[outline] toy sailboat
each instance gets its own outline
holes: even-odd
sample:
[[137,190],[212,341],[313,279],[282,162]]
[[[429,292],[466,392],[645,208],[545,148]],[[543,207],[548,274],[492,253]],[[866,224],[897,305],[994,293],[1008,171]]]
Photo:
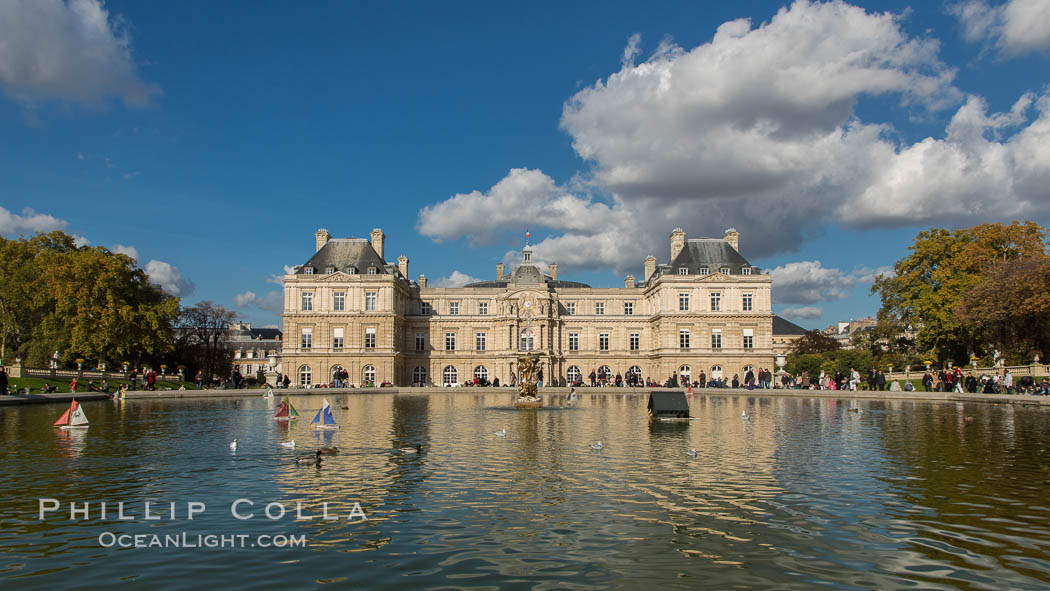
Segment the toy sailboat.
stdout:
[[77,401],[73,399],[70,407],[53,425],[58,426],[62,429],[88,428],[88,419]]
[[299,414],[290,402],[289,398],[286,395],[281,402],[280,406],[279,406],[275,415],[275,420],[289,420],[298,418]]
[[338,429],[339,427],[336,423],[333,416],[330,405],[325,397],[321,410],[320,408],[312,422],[317,429]]

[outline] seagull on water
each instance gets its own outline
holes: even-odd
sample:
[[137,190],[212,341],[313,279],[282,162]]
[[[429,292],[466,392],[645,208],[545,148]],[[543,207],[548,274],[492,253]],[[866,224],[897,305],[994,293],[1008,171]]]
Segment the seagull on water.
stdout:
[[507,434],[505,426],[501,431],[495,432],[494,433],[495,437],[505,438]]
[[595,450],[599,450],[603,449],[603,443],[600,441],[590,445],[591,448]]
[[691,448],[687,453],[690,457],[695,458],[696,458],[698,454],[695,448]]
[[422,453],[422,444],[417,444],[417,447],[404,447],[400,448],[400,452],[408,454],[409,453]]
[[286,448],[293,449],[295,448],[295,442],[293,439],[292,441],[286,442],[281,442],[280,444],[281,446]]
[[237,447],[237,439],[235,438],[231,443],[230,441],[229,447],[231,450],[236,451]]

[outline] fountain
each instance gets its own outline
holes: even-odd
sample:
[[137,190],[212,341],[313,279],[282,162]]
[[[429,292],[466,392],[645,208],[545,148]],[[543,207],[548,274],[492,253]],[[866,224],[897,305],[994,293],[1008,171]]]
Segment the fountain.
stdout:
[[518,367],[520,375],[519,388],[519,394],[514,406],[518,408],[541,408],[543,404],[542,398],[537,392],[539,370],[541,365],[540,355],[536,353],[527,353],[518,357]]

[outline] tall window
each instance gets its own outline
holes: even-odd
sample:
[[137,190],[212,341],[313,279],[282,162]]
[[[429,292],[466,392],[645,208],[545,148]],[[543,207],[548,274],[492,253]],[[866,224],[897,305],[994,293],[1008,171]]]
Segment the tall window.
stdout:
[[478,314],[481,315],[488,315],[488,302],[479,302],[478,307]]
[[422,332],[415,332],[415,351],[425,351],[425,334]]
[[754,343],[753,328],[744,328],[743,331],[743,349],[754,349]]
[[629,338],[629,346],[631,351],[640,351],[640,333],[630,333]]
[[712,329],[711,340],[711,345],[712,349],[722,349],[722,333],[721,329]]
[[363,378],[365,382],[374,385],[376,378],[376,374],[374,366],[370,365],[366,365],[363,369]]
[[312,311],[312,307],[313,293],[309,292],[303,292],[301,295],[302,299],[301,304],[302,311]]
[[333,329],[333,334],[332,345],[333,349],[342,349],[344,345],[343,343],[344,339],[344,328],[340,327]]
[[753,311],[753,294],[749,293],[744,293],[742,296],[742,311]]
[[712,292],[710,296],[711,307],[711,311],[720,311],[720,307],[721,295],[719,292]]
[[680,329],[679,334],[679,343],[680,349],[684,350],[688,350],[690,347],[690,331],[687,329]]
[[301,329],[301,349],[312,349],[312,328],[305,327]]
[[445,332],[445,347],[446,351],[454,351],[456,348],[456,333],[452,332]]
[[422,385],[426,383],[427,379],[427,372],[425,367],[421,366],[417,366],[413,369],[412,380],[413,384]]
[[523,331],[520,335],[519,350],[524,351],[532,351],[534,348],[534,335],[531,329]]
[[599,351],[609,351],[609,333],[599,333]]
[[449,302],[449,315],[459,315],[459,302]]
[[488,380],[488,369],[484,366],[479,366],[474,369],[474,377],[479,380]]
[[570,332],[568,336],[568,345],[569,351],[579,351],[579,333]]
[[477,332],[475,336],[476,338],[476,351],[482,352],[486,350],[486,332]]
[[454,366],[446,366],[443,371],[442,375],[443,379],[443,385],[448,386],[454,385],[458,383],[458,372]]
[[576,315],[576,302],[567,302],[565,305],[567,315]]
[[431,315],[432,309],[430,302],[421,302],[421,315]]
[[333,292],[333,311],[345,311],[345,292]]
[[312,372],[310,366],[304,365],[299,368],[299,386],[307,386],[311,385]]
[[377,292],[366,292],[365,297],[365,311],[376,311]]
[[605,313],[605,306],[604,302],[599,302],[595,303],[595,314],[598,315],[604,315]]
[[374,349],[376,346],[376,328],[365,328],[365,338],[364,345],[366,349]]
[[689,311],[689,303],[690,297],[688,293],[679,293],[679,311]]
[[634,309],[634,307],[633,302],[625,302],[624,305],[624,315],[633,315]]

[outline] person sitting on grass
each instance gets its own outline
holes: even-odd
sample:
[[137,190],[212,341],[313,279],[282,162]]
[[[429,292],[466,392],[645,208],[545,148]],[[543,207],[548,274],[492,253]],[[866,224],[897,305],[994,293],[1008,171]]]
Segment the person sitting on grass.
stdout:
[[41,388],[41,392],[44,393],[54,393],[57,389],[49,383],[45,383]]

